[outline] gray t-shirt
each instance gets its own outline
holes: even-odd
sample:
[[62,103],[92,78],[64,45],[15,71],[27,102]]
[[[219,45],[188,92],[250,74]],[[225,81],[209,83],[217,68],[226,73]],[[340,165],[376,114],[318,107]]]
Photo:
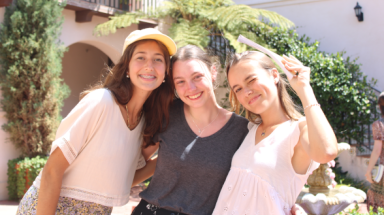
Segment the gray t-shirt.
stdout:
[[247,126],[248,120],[240,116],[233,114],[229,120],[221,129],[211,136],[200,138],[196,138],[196,134],[191,130],[185,118],[183,106],[185,104],[180,100],[176,100],[172,106],[170,112],[170,121],[166,131],[158,134],[154,138],[154,142],[160,142],[156,170],[148,188],[140,193],[140,197],[150,203],[165,209],[192,215],[208,215],[212,214],[214,208],[220,192],[231,166],[232,157],[244,139],[248,132]]

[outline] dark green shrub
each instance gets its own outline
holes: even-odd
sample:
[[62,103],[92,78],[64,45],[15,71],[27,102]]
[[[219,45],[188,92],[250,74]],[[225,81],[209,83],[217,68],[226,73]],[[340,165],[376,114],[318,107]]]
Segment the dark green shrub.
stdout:
[[48,157],[42,157],[38,156],[32,159],[28,158],[20,158],[9,160],[8,165],[8,191],[9,199],[14,200],[21,199],[25,193],[29,188],[44,166],[46,164]]
[[22,155],[32,157],[39,155],[46,155],[50,150],[51,144],[55,137],[55,133],[60,120],[60,110],[63,104],[63,99],[68,96],[69,89],[60,78],[62,68],[61,59],[66,47],[58,41],[63,19],[61,15],[64,5],[60,5],[57,0],[16,0],[12,6],[6,7],[3,23],[0,27],[0,84],[3,97],[1,104],[8,122],[1,127],[10,134],[10,140],[16,147],[21,149]]

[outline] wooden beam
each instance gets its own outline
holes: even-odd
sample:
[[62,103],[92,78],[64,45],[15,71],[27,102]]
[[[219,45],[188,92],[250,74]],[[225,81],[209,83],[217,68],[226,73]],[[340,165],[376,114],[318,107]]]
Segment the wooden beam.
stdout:
[[157,26],[159,24],[144,22],[140,21],[138,25],[138,29],[141,30],[147,28],[153,28]]
[[91,22],[92,20],[92,16],[93,16],[95,12],[91,10],[83,10],[79,11],[76,11],[76,14],[75,21],[81,23],[87,22]]
[[0,7],[4,7],[9,6],[12,2],[12,0],[0,0]]

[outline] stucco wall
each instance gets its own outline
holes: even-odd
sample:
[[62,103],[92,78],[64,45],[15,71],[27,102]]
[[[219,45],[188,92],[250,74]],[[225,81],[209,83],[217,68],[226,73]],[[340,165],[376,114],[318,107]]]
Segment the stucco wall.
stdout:
[[355,179],[364,181],[368,184],[369,183],[365,178],[365,173],[368,167],[369,162],[369,158],[359,157],[356,156],[356,147],[351,147],[350,151],[345,151],[341,152],[338,156],[338,161],[341,167],[342,167],[342,171],[348,171],[348,174]]
[[356,5],[356,1],[348,0],[251,0],[234,0],[238,4],[246,4],[252,7],[265,9],[274,11],[286,17],[295,23],[298,28],[297,32],[301,35],[307,34],[312,40],[317,40],[321,41],[320,50],[332,53],[339,51],[346,51],[346,56],[350,56],[354,58],[359,57],[358,63],[362,64],[362,71],[370,77],[378,79],[378,83],[376,88],[383,92],[384,88],[384,70],[382,66],[383,56],[382,51],[384,48],[384,41],[382,38],[384,34],[384,27],[383,23],[384,17],[383,13],[384,9],[384,1],[360,0],[358,1],[362,8],[364,15],[364,21],[359,23],[353,9]]
[[85,23],[75,23],[75,11],[64,9],[63,14],[65,20],[63,24],[63,28],[61,34],[60,39],[67,47],[75,43],[79,42],[88,44],[94,46],[100,50],[101,50],[115,63],[119,60],[122,50],[125,39],[132,31],[137,30],[138,26],[135,24],[129,27],[121,29],[118,29],[116,33],[107,36],[97,37],[93,35],[93,31],[96,26],[101,23],[108,21],[108,18],[93,16],[92,21]]
[[79,94],[88,86],[100,80],[101,75],[103,70],[108,62],[108,56],[101,51],[95,47],[87,44],[81,43],[76,43],[68,47],[69,51],[65,53],[62,61],[63,65],[63,70],[62,77],[71,90],[71,94],[68,98],[64,100],[64,105],[61,114],[64,118],[79,101]]

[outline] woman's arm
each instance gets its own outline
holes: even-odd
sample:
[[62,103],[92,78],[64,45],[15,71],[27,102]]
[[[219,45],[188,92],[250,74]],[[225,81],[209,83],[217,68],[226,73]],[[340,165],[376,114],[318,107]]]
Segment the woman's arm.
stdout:
[[146,161],[153,156],[154,153],[158,150],[159,146],[159,142],[158,142],[156,143],[155,144],[155,145],[148,146],[147,148],[142,149],[142,153]]
[[134,177],[132,185],[132,187],[135,186],[140,183],[152,176],[154,174],[157,162],[157,156],[154,156],[156,157],[150,159],[146,162],[146,166],[141,169],[137,170]]
[[310,68],[304,66],[302,63],[292,56],[288,58],[289,57],[284,56],[283,64],[285,65],[286,69],[292,72],[298,72],[298,76],[293,77],[289,82],[299,97],[303,105],[306,118],[306,121],[300,122],[299,126],[300,128],[300,138],[299,142],[302,146],[302,148],[308,155],[310,159],[320,163],[326,163],[334,159],[337,155],[338,151],[337,140],[332,128],[330,125],[321,108],[317,106],[310,106],[318,103],[311,86],[310,85]]
[[44,165],[39,192],[37,208],[37,215],[54,215],[56,211],[58,201],[62,183],[62,178],[65,170],[68,168],[69,164],[62,152],[60,148],[56,148],[49,158],[45,166]]
[[375,140],[374,143],[373,152],[372,150],[371,156],[369,162],[369,163],[365,176],[368,182],[373,183],[372,176],[371,172],[377,161],[381,153],[382,149],[382,141],[380,140]]

